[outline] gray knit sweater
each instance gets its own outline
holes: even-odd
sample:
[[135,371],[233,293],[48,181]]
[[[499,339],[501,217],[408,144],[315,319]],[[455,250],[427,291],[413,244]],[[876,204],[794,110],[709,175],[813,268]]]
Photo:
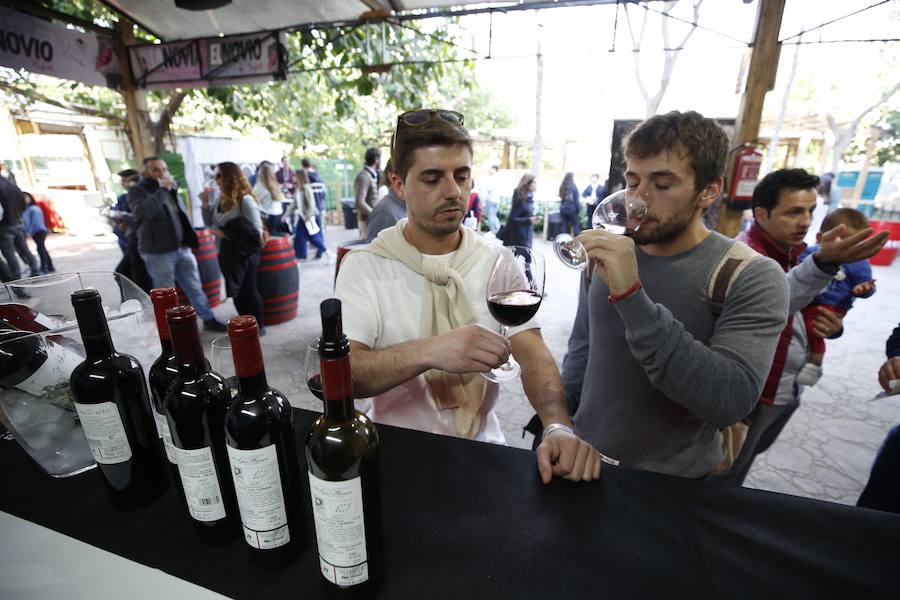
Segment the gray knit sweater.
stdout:
[[723,459],[718,429],[741,420],[755,406],[772,363],[774,352],[788,313],[788,287],[784,272],[772,259],[755,257],[736,279],[718,319],[710,311],[706,289],[713,270],[733,240],[712,232],[701,244],[679,255],[666,257],[650,256],[637,249],[638,266],[643,289],[629,298],[612,304],[606,300],[610,290],[597,275],[587,287],[583,277],[578,308],[563,367],[567,395],[581,398],[575,418],[576,433],[599,450],[630,467],[688,477],[701,477],[716,467]]

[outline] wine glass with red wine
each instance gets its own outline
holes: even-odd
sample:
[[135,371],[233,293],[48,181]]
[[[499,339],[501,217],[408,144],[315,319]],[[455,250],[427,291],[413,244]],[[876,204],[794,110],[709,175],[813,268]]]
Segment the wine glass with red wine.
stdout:
[[308,387],[311,393],[320,400],[324,400],[322,388],[320,359],[318,350],[319,338],[314,338],[307,344],[305,366],[306,370],[305,374]]
[[[625,188],[608,196],[598,204],[592,215],[592,229],[603,229],[615,234],[629,236],[634,234],[639,228],[647,212],[647,204],[634,189]],[[578,270],[582,270],[587,266],[588,260],[587,253],[583,245],[568,233],[561,233],[554,240],[554,249],[558,257],[567,267]]]
[[[502,326],[502,335],[507,336],[509,328],[521,325],[529,321],[536,313],[543,298],[545,278],[545,264],[543,256],[530,248],[519,246],[506,246],[494,261],[486,288],[487,305],[491,314]],[[489,381],[502,382],[512,380],[519,376],[521,368],[511,355],[507,362],[484,375]]]

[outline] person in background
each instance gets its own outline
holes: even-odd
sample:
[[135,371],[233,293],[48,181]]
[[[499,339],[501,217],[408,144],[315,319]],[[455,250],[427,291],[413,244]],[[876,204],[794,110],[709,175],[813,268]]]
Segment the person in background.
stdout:
[[[806,248],[804,241],[817,203],[815,189],[820,179],[802,169],[780,169],[766,175],[755,187],[751,201],[754,221],[750,229],[737,237],[757,252],[776,261],[786,274],[789,290],[789,304],[786,323],[779,338],[765,383],[756,405],[746,419],[749,424],[745,441],[730,470],[716,476],[733,484],[742,484],[756,456],[771,447],[800,403],[802,388],[796,381],[797,375],[809,357],[809,342],[801,310],[828,286],[842,264],[853,262],[875,255],[887,240],[888,232],[882,232],[871,237],[872,229],[866,229],[853,235],[847,235],[843,224],[821,234],[819,248],[803,261],[798,260]],[[816,334],[824,339],[842,335],[842,315],[820,307],[812,325]]]
[[360,237],[362,239],[367,239],[367,222],[370,214],[377,202],[378,172],[380,165],[381,152],[376,148],[368,148],[365,154],[365,164],[363,168],[357,175],[354,182],[354,191]]
[[324,243],[324,233],[325,231],[323,217],[325,214],[326,208],[327,190],[324,182],[314,166],[309,159],[305,158],[301,160],[301,165],[306,174],[314,194],[317,213],[315,219],[320,231]]
[[467,213],[465,224],[476,231],[481,231],[482,205],[481,199],[477,191],[473,190],[470,194],[468,202]]
[[391,175],[394,171],[392,161],[388,160],[383,172],[387,181],[389,182],[389,189],[388,193],[375,207],[369,216],[366,243],[371,243],[378,235],[383,230],[393,226],[401,219],[407,217],[406,205],[404,200],[397,196],[391,184]]
[[567,172],[564,177],[559,189],[560,205],[561,229],[561,233],[570,233],[574,236],[579,235],[581,231],[580,218],[581,205],[577,186],[574,182],[574,174],[571,172]]
[[834,172],[827,172],[821,176],[819,185],[816,190],[819,196],[823,198],[824,202],[827,206],[827,212],[831,213],[839,208],[842,198],[841,188],[837,184]]
[[[149,156],[143,160],[141,180],[128,190],[128,201],[136,218],[136,228],[139,253],[151,277],[153,287],[173,287],[178,283],[204,323],[204,330],[222,332],[227,330],[226,326],[215,318],[201,283],[197,261],[190,248],[198,248],[198,238],[176,193],[177,184],[169,173],[165,161],[155,156]],[[199,195],[202,199],[209,194],[205,190]]]
[[2,213],[0,217],[0,251],[7,264],[8,270],[12,279],[18,279],[22,277],[22,272],[17,256],[21,256],[29,268],[32,276],[39,275],[39,266],[37,260],[28,248],[22,219],[22,215],[25,209],[25,198],[23,193],[16,185],[6,178],[0,178],[0,209]]
[[[816,385],[822,374],[822,367],[826,346],[824,339],[816,333],[814,322],[822,307],[838,314],[842,317],[851,309],[856,298],[868,298],[876,292],[870,264],[866,258],[850,263],[842,264],[827,288],[802,310],[809,342],[809,361],[803,365],[797,375],[796,384],[811,386]],[[821,229],[816,238],[821,241],[822,234],[842,224],[847,235],[854,235],[869,227],[868,221],[864,214],[852,208],[839,208],[826,216],[821,224]],[[800,258],[801,262],[820,249],[819,244],[807,248]]]
[[522,246],[531,248],[533,241],[533,226],[541,221],[541,217],[534,215],[534,193],[536,189],[536,180],[534,174],[526,173],[520,180],[512,196],[512,204],[507,221],[504,239],[504,246]]
[[290,164],[288,157],[285,155],[282,159],[282,163],[276,174],[276,178],[281,187],[283,194],[288,198],[293,198],[297,191],[297,186],[296,175]]
[[138,182],[140,175],[136,169],[124,169],[117,174],[124,192],[117,197],[117,201],[112,210],[110,216],[113,221],[113,233],[118,237],[118,244],[124,256],[127,254],[129,236],[134,234],[134,220],[127,197],[128,189]]
[[36,203],[34,198],[29,192],[23,192],[26,202],[26,208],[23,214],[24,227],[27,234],[32,238],[35,243],[40,261],[40,274],[46,274],[55,272],[51,258],[45,246],[45,240],[48,232],[44,218],[43,212]]
[[[896,513],[900,513],[900,424],[889,431],[878,452],[867,483],[857,502],[857,506]],[[878,371],[878,380],[886,395],[895,395],[900,393],[900,323],[886,342],[886,360]]]
[[593,213],[596,207],[607,195],[607,182],[600,184],[599,174],[592,174],[591,179],[591,184],[585,188],[582,196],[586,203],[586,223],[585,227],[588,229],[592,228],[592,223],[591,221]]
[[253,315],[260,327],[260,335],[264,335],[262,300],[257,284],[257,274],[261,250],[264,243],[264,228],[258,203],[244,174],[234,162],[223,162],[218,165],[215,178],[220,191],[215,207],[211,212],[211,222],[206,224],[215,227],[214,234],[220,238],[219,263],[226,283],[226,295],[233,298],[234,305],[239,315]]
[[500,227],[500,223],[497,215],[499,208],[498,180],[499,166],[493,165],[490,169],[490,173],[482,187],[482,194],[484,202],[484,209],[485,217],[490,232],[496,234]]
[[[317,252],[315,257],[317,260],[323,257],[330,261],[331,256],[326,247],[321,229],[316,218],[318,211],[314,193],[305,170],[298,170],[297,175],[297,194],[294,201],[287,211],[287,218],[294,223],[294,244],[295,256],[301,260],[307,259],[307,247],[310,243],[316,248]],[[293,220],[296,214],[296,221]]]
[[409,218],[383,231],[373,242],[347,254],[337,277],[335,295],[343,304],[343,328],[350,341],[355,398],[373,397],[370,415],[376,422],[493,443],[505,442],[495,409],[500,387],[481,376],[505,361],[511,351],[522,366],[522,385],[545,427],[536,455],[539,473],[546,484],[554,475],[575,481],[590,481],[600,477],[600,455],[572,433],[558,370],[534,319],[510,331],[508,339],[498,334],[499,324],[491,317],[484,300],[488,277],[495,259],[504,250],[461,225],[472,184],[472,143],[459,112],[423,109],[399,115],[392,148],[392,188],[407,204]]
[[269,232],[276,233],[280,231],[284,212],[282,201],[284,197],[276,177],[273,166],[269,161],[264,161],[260,165],[257,175],[257,181],[252,190],[253,195],[257,199],[259,210],[265,220],[265,224]]

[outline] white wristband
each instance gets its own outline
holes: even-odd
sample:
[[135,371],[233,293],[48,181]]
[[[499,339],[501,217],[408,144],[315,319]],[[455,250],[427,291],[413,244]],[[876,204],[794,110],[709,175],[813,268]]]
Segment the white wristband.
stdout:
[[563,424],[559,423],[552,423],[543,429],[541,440],[542,442],[554,431],[558,430],[562,430],[574,435],[574,432],[572,428]]

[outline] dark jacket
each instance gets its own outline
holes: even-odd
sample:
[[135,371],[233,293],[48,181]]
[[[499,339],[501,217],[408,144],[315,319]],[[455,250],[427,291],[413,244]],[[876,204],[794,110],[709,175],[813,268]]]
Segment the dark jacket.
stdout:
[[517,192],[513,192],[512,205],[507,222],[504,237],[504,245],[509,246],[517,245],[518,246],[532,247],[533,233],[533,225],[530,218],[534,215],[534,205],[533,196],[530,192],[525,199],[521,199]]
[[[160,254],[175,251],[184,245],[195,249],[199,246],[197,236],[175,193],[161,187],[156,180],[143,178],[128,190],[127,200],[135,218],[139,252],[143,254]],[[177,209],[173,209],[171,204],[166,200],[170,196],[175,198]]]
[[[601,200],[605,197],[606,193],[606,186],[601,184],[597,186],[594,195],[597,201]],[[591,185],[588,185],[582,193],[582,197],[589,198],[591,197]]]
[[251,222],[243,217],[236,217],[227,221],[221,228],[225,236],[220,243],[218,258],[219,264],[225,283],[227,297],[233,297],[237,295],[243,283],[247,268],[252,260],[257,260],[262,247],[262,241],[259,233]]
[[888,358],[900,357],[900,323],[894,330],[886,343],[886,354]]
[[560,213],[565,215],[576,216],[580,213],[581,205],[577,188],[574,184],[568,188],[566,193],[561,196]]
[[21,190],[13,183],[0,176],[0,204],[3,210],[3,216],[0,225],[9,226],[22,224],[22,217],[25,207],[25,197]]

